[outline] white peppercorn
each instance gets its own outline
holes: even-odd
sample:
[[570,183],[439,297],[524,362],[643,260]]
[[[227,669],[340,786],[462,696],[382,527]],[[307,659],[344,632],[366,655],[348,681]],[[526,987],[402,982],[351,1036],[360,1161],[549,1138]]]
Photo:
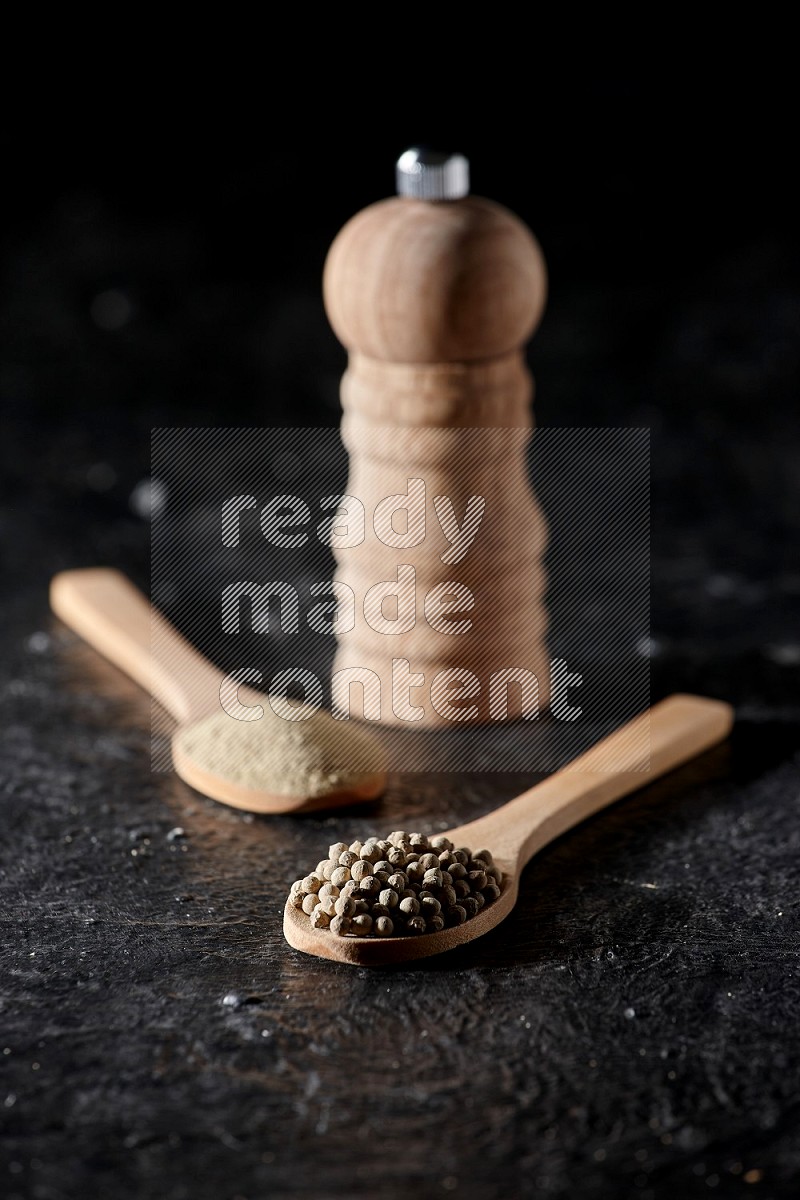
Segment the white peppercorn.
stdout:
[[386,906],[378,902],[372,904],[370,911],[373,918],[373,920],[380,916],[390,916],[390,909]]
[[446,884],[441,889],[440,899],[442,906],[446,908],[455,904],[457,897],[454,887]]
[[343,886],[351,877],[350,871],[347,867],[339,866],[332,872],[330,882],[339,887]]
[[460,905],[452,905],[447,911],[447,917],[450,923],[454,925],[459,925],[464,923],[468,917],[465,908]]
[[335,899],[339,894],[339,888],[331,882],[327,882],[322,885],[317,893],[321,899],[327,896],[333,896]]
[[356,903],[352,896],[340,896],[335,902],[335,909],[336,915],[344,917],[352,917],[356,911]]
[[290,903],[294,908],[301,909],[306,895],[301,891],[290,893]]
[[433,896],[428,895],[421,898],[421,911],[428,921],[433,915],[439,915],[441,911],[441,905],[438,899]]
[[318,929],[328,928],[331,918],[323,909],[321,905],[317,905],[313,910],[311,914],[311,924],[313,928]]
[[426,871],[434,868],[438,868],[439,864],[438,856],[430,852],[422,854],[419,860],[420,866]]
[[360,840],[356,840],[349,846],[349,850],[357,855],[359,855],[362,848],[362,843]]
[[411,916],[406,924],[406,928],[409,933],[416,934],[422,934],[426,932],[426,923],[424,918],[420,916]]
[[314,871],[318,875],[323,876],[324,869],[326,866],[329,860],[325,859],[319,861]]
[[445,921],[443,917],[437,914],[427,919],[427,932],[441,932],[445,926]]
[[348,845],[342,842],[338,842],[329,846],[328,855],[329,859],[338,860],[340,855],[344,852],[348,850]]
[[371,864],[362,860],[358,860],[351,869],[351,874],[353,879],[359,882],[365,878],[371,875],[372,871]]
[[391,936],[394,931],[393,921],[387,916],[379,916],[375,923],[375,931],[378,936]]
[[343,852],[340,855],[338,859],[338,865],[345,867],[350,868],[359,860],[357,855],[348,849]]
[[395,872],[389,876],[386,882],[388,887],[399,893],[403,892],[406,888],[407,884],[407,877],[404,872]]
[[420,909],[420,903],[415,897],[411,896],[412,897],[406,897],[399,901],[399,907],[401,912],[411,917],[419,913]]
[[467,869],[465,865],[457,861],[452,861],[448,867],[448,872],[452,880],[455,880],[466,877],[467,873]]
[[307,893],[302,902],[302,911],[310,916],[314,909],[319,903],[319,899],[316,893]]
[[305,877],[302,881],[302,885],[303,891],[307,894],[317,893],[322,885],[323,881],[315,872]]
[[331,920],[329,928],[336,935],[343,935],[350,931],[351,918],[337,915]]
[[336,903],[336,898],[330,895],[321,898],[317,907],[330,918],[336,915],[335,907]]
[[378,897],[379,903],[388,909],[396,907],[399,902],[399,894],[393,889],[387,887],[380,892]]
[[425,888],[440,888],[443,883],[443,876],[441,871],[436,868],[426,870],[423,879],[423,884]]
[[352,931],[361,936],[371,933],[373,921],[371,916],[365,912],[356,916],[352,920],[351,925]]
[[486,886],[488,881],[486,873],[482,870],[474,870],[469,872],[467,877],[472,890],[477,891],[481,890]]

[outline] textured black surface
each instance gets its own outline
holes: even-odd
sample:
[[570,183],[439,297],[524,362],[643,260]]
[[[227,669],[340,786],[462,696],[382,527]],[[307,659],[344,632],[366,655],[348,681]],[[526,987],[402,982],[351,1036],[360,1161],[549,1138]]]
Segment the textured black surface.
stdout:
[[[689,239],[647,209],[636,220],[617,213],[618,182],[608,182],[596,218],[557,214],[559,194],[524,213],[543,237],[554,280],[550,309],[532,353],[543,423],[653,426],[653,696],[692,689],[735,702],[739,719],[732,742],[574,831],[529,867],[516,913],[485,940],[411,970],[367,972],[300,957],[282,942],[280,915],[287,885],[334,840],[402,826],[447,827],[514,795],[530,778],[394,778],[382,804],[322,818],[260,820],[232,812],[149,770],[149,702],[47,615],[46,582],[62,566],[116,564],[146,585],[150,536],[128,499],[147,471],[151,425],[334,420],[341,356],[323,320],[316,275],[325,245],[347,212],[332,208],[309,241],[291,223],[277,256],[257,242],[268,185],[258,173],[230,178],[194,207],[177,185],[158,207],[98,186],[87,176],[46,192],[8,239],[4,293],[10,338],[3,371],[1,708],[2,880],[1,1193],[47,1200],[94,1196],[303,1200],[308,1196],[623,1197],[794,1195],[800,1162],[798,887],[800,788],[797,483],[795,244],[779,225],[712,223],[709,199]],[[111,331],[91,319],[93,298],[116,287],[131,300],[130,319]],[[527,185],[493,190],[519,208]],[[387,189],[388,180],[354,197],[354,208]],[[667,242],[649,247],[656,225]]]

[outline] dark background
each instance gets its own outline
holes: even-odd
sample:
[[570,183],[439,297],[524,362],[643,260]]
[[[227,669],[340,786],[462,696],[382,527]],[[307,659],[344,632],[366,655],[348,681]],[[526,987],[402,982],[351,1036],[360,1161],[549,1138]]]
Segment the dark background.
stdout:
[[[255,79],[225,95],[215,75],[160,108],[148,81],[96,80],[84,105],[55,88],[41,121],[27,111],[7,122],[3,145],[2,300],[2,721],[4,977],[5,1191],[12,1195],[305,1196],[313,1185],[336,1197],[368,1186],[378,1195],[552,1196],[793,1195],[800,1156],[797,1110],[798,597],[798,248],[789,84],[779,61],[741,50],[729,67],[572,71],[542,85],[533,66],[501,91],[474,72],[434,99],[395,74],[348,99],[299,77],[287,91]],[[373,974],[301,959],[281,941],[280,900],[297,867],[340,836],[403,823],[454,823],[491,806],[530,781],[396,779],[380,808],[323,819],[254,821],[200,798],[175,779],[148,773],[148,703],[47,615],[46,583],[58,568],[109,563],[148,585],[149,528],[130,496],[148,473],[150,428],[161,425],[336,424],[343,353],[324,321],[319,281],[326,248],[349,215],[393,190],[393,159],[416,140],[459,148],[472,159],[474,190],[508,204],[536,230],[552,275],[549,308],[530,350],[540,424],[650,426],[653,439],[653,697],[690,689],[731,700],[739,718],[732,743],[598,818],[550,850],[530,869],[517,913],[488,939],[416,970]]]

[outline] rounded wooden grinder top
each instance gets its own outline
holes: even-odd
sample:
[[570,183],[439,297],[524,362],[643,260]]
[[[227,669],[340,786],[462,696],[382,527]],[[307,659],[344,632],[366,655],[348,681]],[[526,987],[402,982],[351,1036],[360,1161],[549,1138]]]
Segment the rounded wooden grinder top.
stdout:
[[532,335],[541,317],[547,293],[546,266],[537,240],[521,220],[497,203],[473,195],[431,202],[404,194],[373,204],[357,214],[341,230],[328,253],[323,280],[325,307],[334,332],[346,348],[374,359],[400,363],[453,363],[497,358],[519,349]]

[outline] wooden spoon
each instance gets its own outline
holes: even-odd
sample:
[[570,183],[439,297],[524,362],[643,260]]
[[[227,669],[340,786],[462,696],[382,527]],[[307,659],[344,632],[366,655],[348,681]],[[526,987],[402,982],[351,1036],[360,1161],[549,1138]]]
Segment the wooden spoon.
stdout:
[[287,902],[284,917],[284,933],[290,945],[306,953],[359,966],[389,965],[441,953],[486,934],[507,916],[517,901],[521,871],[536,853],[554,839],[613,802],[641,788],[725,738],[733,723],[733,709],[723,702],[689,695],[673,695],[611,734],[558,772],[497,810],[443,834],[458,846],[490,850],[504,877],[500,896],[463,924],[435,933],[386,938],[338,936],[325,929],[314,929],[307,915]]
[[[378,766],[351,786],[315,791],[307,795],[288,795],[249,786],[205,769],[186,752],[184,735],[198,722],[221,712],[220,691],[225,675],[194,649],[119,571],[103,568],[63,571],[52,580],[50,591],[51,608],[65,623],[160,702],[179,724],[172,738],[173,763],[179,776],[200,792],[230,806],[260,813],[281,813],[311,810],[375,799],[385,787],[385,772]],[[291,725],[313,737],[329,725],[336,725],[337,759],[346,770],[349,750],[354,761],[359,751],[377,764],[381,756],[373,749],[372,736],[364,728],[344,726],[321,708],[309,720]],[[263,718],[246,724],[256,737],[274,730],[286,733],[286,723],[271,711],[267,697],[243,685],[238,694],[242,704],[263,706]]]

